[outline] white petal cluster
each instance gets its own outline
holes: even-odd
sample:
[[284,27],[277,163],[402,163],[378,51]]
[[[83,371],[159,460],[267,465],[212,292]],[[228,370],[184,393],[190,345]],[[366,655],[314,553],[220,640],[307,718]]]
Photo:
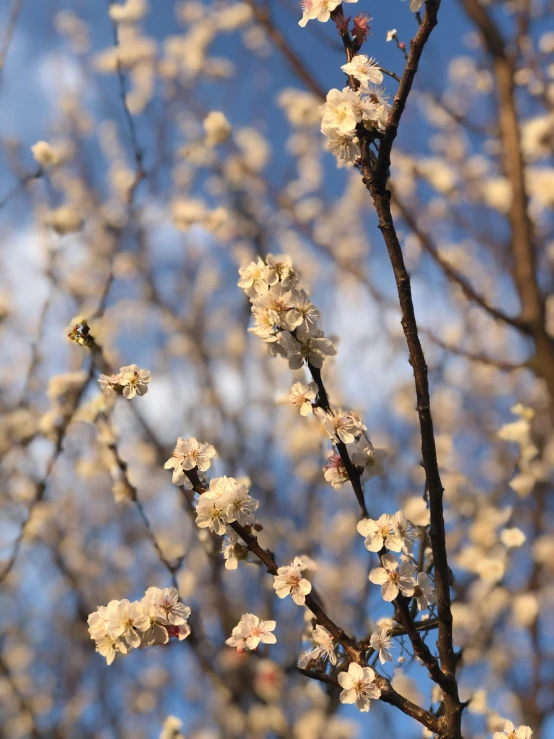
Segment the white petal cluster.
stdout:
[[[350,459],[361,471],[361,480],[363,484],[375,476],[384,477],[384,461],[387,454],[384,449],[375,449],[371,443],[364,435],[346,444]],[[334,448],[327,456],[327,463],[323,469],[325,479],[336,489],[340,489],[349,479],[346,468],[339,453]],[[340,433],[345,433],[343,428]]]
[[390,109],[384,90],[377,85],[371,83],[371,79],[378,79],[381,73],[373,60],[361,56],[362,62],[356,62],[357,56],[350,63],[342,66],[352,71],[347,73],[367,79],[367,86],[363,86],[356,90],[346,87],[341,90],[335,89],[329,90],[323,110],[321,130],[328,140],[328,148],[336,157],[340,166],[353,165],[360,155],[358,132],[358,126],[362,125],[368,129],[384,130]]
[[273,586],[278,597],[282,599],[290,595],[297,605],[304,605],[305,601],[305,596],[311,592],[312,586],[308,580],[302,577],[302,572],[306,568],[306,564],[297,556],[289,566],[283,566],[278,568],[278,573],[274,578]]
[[205,132],[205,141],[208,146],[216,146],[225,143],[230,137],[232,132],[232,128],[224,113],[219,111],[213,111],[208,114],[203,123],[203,127]]
[[334,666],[337,662],[336,648],[337,644],[332,635],[326,628],[318,624],[312,632],[311,638],[316,645],[313,650],[307,652],[306,657],[307,663],[312,660],[316,660],[320,659],[327,660]]
[[241,277],[238,284],[251,300],[255,324],[249,331],[256,335],[266,343],[271,354],[287,358],[291,369],[300,369],[307,362],[317,368],[321,368],[326,357],[336,355],[336,350],[333,344],[318,327],[319,311],[311,302],[306,292],[298,287],[298,279],[292,267],[289,256],[275,257],[269,254],[264,262],[260,257],[238,271]]
[[348,412],[341,410],[334,411],[333,413],[328,413],[321,408],[317,408],[315,412],[322,422],[324,427],[328,434],[330,439],[336,442],[337,440],[347,444],[351,443],[358,439],[367,428],[362,422],[360,416],[353,412]]
[[167,643],[170,636],[183,640],[191,633],[187,621],[190,615],[190,609],[180,602],[176,588],[161,589],[151,586],[140,601],[113,600],[106,606],[102,606],[88,616],[89,634],[96,644],[96,651],[105,657],[108,665],[112,663],[117,653],[126,654],[132,649],[141,647]]
[[414,538],[414,533],[410,524],[406,519],[400,510],[395,515],[384,514],[376,520],[370,519],[363,519],[357,523],[357,529],[358,533],[365,537],[365,546],[368,551],[373,552],[378,552],[384,547],[391,551],[398,552],[407,552],[411,551]]
[[346,74],[353,77],[366,87],[370,83],[380,85],[383,80],[383,75],[375,59],[362,54],[358,54],[348,63],[341,66],[341,70]]
[[225,641],[227,645],[236,648],[239,653],[245,650],[255,650],[258,646],[260,642],[266,644],[274,644],[277,640],[273,632],[276,627],[276,622],[272,620],[262,621],[256,615],[249,613],[243,614],[238,624],[233,628],[231,637]]
[[414,596],[416,600],[419,611],[425,610],[431,605],[435,604],[437,601],[436,595],[428,575],[424,572],[420,572],[417,576],[416,586],[414,592]]
[[238,538],[238,534],[233,529],[229,528],[227,530],[227,537],[222,546],[222,551],[225,563],[225,568],[228,570],[234,570],[238,568],[238,562],[247,560],[248,556],[248,551],[247,547],[239,543]]
[[317,393],[317,386],[313,382],[308,385],[297,382],[291,388],[288,398],[292,405],[296,407],[302,416],[307,416],[313,413],[313,401],[315,400]]
[[390,634],[388,629],[383,628],[373,633],[370,638],[370,646],[378,653],[381,664],[392,660],[392,656],[388,650],[395,646],[391,639]]
[[235,521],[244,526],[253,524],[255,520],[254,514],[258,506],[258,502],[250,496],[246,485],[232,478],[224,476],[219,478],[213,478],[210,482],[209,490],[200,496],[196,508],[196,523],[201,528],[208,528],[215,534],[224,535],[227,529],[227,525]]
[[533,409],[525,407],[520,403],[510,409],[514,415],[519,416],[519,420],[503,426],[498,433],[499,438],[503,440],[517,443],[519,450],[518,473],[509,483],[511,488],[522,498],[530,494],[535,485],[537,480],[533,462],[539,451],[533,441],[532,434],[532,423],[534,416]]
[[338,681],[343,690],[340,695],[340,702],[344,704],[351,704],[355,703],[357,708],[362,712],[368,712],[370,707],[370,699],[378,699],[381,693],[380,689],[374,684],[375,677],[375,673],[372,668],[362,666],[354,662],[349,665],[348,671],[341,671],[338,676]]
[[207,471],[211,465],[211,459],[217,455],[215,448],[210,443],[200,443],[193,437],[185,439],[179,437],[171,458],[164,465],[164,469],[173,469],[172,480],[174,485],[182,485],[186,478],[185,472],[196,468],[202,472]]
[[505,721],[503,732],[495,732],[492,739],[531,739],[533,732],[530,727],[523,725],[520,726],[516,729],[514,725],[511,721]]
[[413,596],[415,589],[415,569],[414,565],[408,562],[404,562],[400,565],[394,554],[386,553],[381,559],[381,567],[373,569],[369,575],[369,580],[373,583],[382,585],[382,597],[384,601],[391,602],[398,596],[399,592],[406,596]]
[[[331,12],[337,8],[341,3],[341,0],[302,0],[301,5],[303,12],[303,17],[297,24],[304,28],[309,20],[317,20],[321,22],[325,22],[329,20]],[[346,2],[350,3],[357,2],[357,0],[342,0],[342,2]]]
[[111,375],[100,375],[98,381],[103,390],[115,390],[121,392],[125,398],[130,400],[137,395],[141,396],[146,394],[148,390],[148,384],[151,379],[151,374],[148,370],[142,369],[135,364],[120,368],[119,374]]

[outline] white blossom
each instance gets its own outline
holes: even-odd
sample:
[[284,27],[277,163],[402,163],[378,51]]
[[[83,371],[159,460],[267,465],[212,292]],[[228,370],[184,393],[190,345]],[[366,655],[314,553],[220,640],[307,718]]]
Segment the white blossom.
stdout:
[[298,408],[300,415],[305,416],[309,415],[313,412],[312,401],[314,401],[318,392],[317,385],[313,382],[307,385],[297,382],[291,388],[288,398],[292,405]]
[[533,732],[529,726],[521,725],[516,729],[514,725],[511,721],[505,721],[503,732],[495,732],[492,739],[530,739],[533,733]]
[[209,528],[215,533],[219,535],[225,534],[229,523],[236,521],[242,525],[248,525],[254,522],[254,513],[258,506],[258,502],[249,495],[248,490],[243,483],[239,483],[233,478],[224,476],[219,478],[212,478],[208,491],[200,495],[196,508],[196,523],[201,528]]
[[144,613],[139,603],[129,601],[125,599],[118,602],[116,607],[111,610],[108,617],[108,630],[111,636],[116,638],[122,637],[130,648],[137,648],[141,642],[141,634],[138,632],[146,632],[150,627],[150,619]]
[[137,394],[141,396],[146,394],[148,390],[148,384],[151,379],[151,375],[148,370],[142,369],[135,364],[121,368],[117,378],[117,384],[123,388],[123,394],[125,398],[130,400]]
[[229,528],[227,530],[227,540],[223,542],[222,551],[225,562],[225,568],[228,570],[233,570],[237,569],[239,560],[246,560],[248,555],[248,549],[243,545],[238,542],[238,534],[233,529]]
[[161,620],[163,624],[177,626],[186,624],[187,620],[190,615],[190,609],[180,602],[178,593],[175,587],[161,589],[154,587],[149,587],[142,600],[143,610],[151,619]]
[[232,132],[232,128],[224,113],[219,111],[211,111],[204,120],[203,125],[206,136],[205,141],[208,146],[216,146],[225,143],[230,137]]
[[427,609],[431,605],[437,602],[436,596],[428,575],[424,572],[418,573],[414,593],[419,611]]
[[332,89],[328,92],[323,110],[322,122],[321,126],[323,134],[329,129],[334,129],[343,134],[348,134],[352,135],[355,132],[357,124],[361,122],[364,117],[370,117],[374,111],[374,107],[368,100],[364,98],[356,91],[347,86],[340,90],[336,89]]
[[141,601],[115,600],[110,601],[107,606],[102,606],[88,616],[89,633],[96,645],[96,651],[106,658],[108,664],[112,663],[117,653],[126,654],[130,649],[157,644],[166,644],[170,636],[183,640],[191,633],[187,621],[191,610],[182,604],[175,588],[160,589],[152,586],[146,592]]
[[54,148],[47,142],[42,140],[30,147],[35,161],[45,168],[59,164],[61,160],[61,152]]
[[508,548],[517,548],[521,547],[526,540],[525,534],[517,526],[512,528],[507,528],[503,529],[500,533],[500,539],[503,544]]
[[349,478],[348,473],[340,455],[335,451],[330,451],[327,456],[327,463],[324,469],[324,479],[331,484],[334,489],[340,489]]
[[[341,4],[341,0],[306,0],[302,0],[301,5],[303,12],[303,18],[297,23],[304,28],[309,20],[317,20],[321,22],[325,22],[329,20],[331,12],[337,8]],[[357,2],[357,0],[342,0],[344,2]]]
[[306,567],[298,556],[297,556],[289,566],[283,566],[278,568],[278,574],[274,577],[274,581],[273,585],[278,597],[282,599],[291,595],[294,602],[298,605],[304,605],[305,601],[305,596],[311,592],[312,586],[308,580],[302,577],[302,572]]
[[383,80],[383,75],[375,59],[362,54],[358,54],[348,63],[341,66],[341,70],[346,74],[353,77],[364,85],[371,83],[380,84]]
[[328,659],[333,666],[337,663],[337,656],[335,651],[336,645],[334,638],[326,628],[318,624],[312,632],[312,638],[317,646],[310,654],[310,657],[315,660],[321,657],[324,659]]
[[406,596],[413,596],[415,587],[414,574],[414,566],[408,563],[404,563],[399,567],[398,561],[394,555],[387,553],[381,559],[382,567],[376,568],[371,571],[369,575],[369,579],[372,583],[382,585],[382,598],[387,602],[391,602],[397,597],[399,592]]
[[321,408],[317,408],[315,413],[322,421],[325,428],[331,439],[341,441],[346,444],[354,442],[357,436],[367,429],[358,414],[351,412],[347,412],[340,410],[329,413],[325,411]]
[[259,256],[257,260],[250,263],[245,267],[238,270],[241,277],[238,284],[249,297],[253,298],[264,293],[268,290],[270,285],[276,284],[278,278],[276,274],[271,272],[269,268]]
[[243,526],[246,526],[254,523],[255,519],[254,513],[258,507],[258,502],[250,496],[246,485],[234,481],[235,485],[230,488],[227,494],[228,499],[227,512],[227,521],[230,523],[236,521]]
[[290,369],[300,369],[306,361],[320,370],[323,365],[324,361],[327,356],[332,356],[336,355],[336,350],[331,341],[323,336],[322,332],[318,332],[311,334],[303,324],[296,331],[294,336],[288,332],[283,332],[278,344],[282,347],[289,362]]
[[375,651],[379,653],[379,659],[382,665],[386,663],[384,662],[392,661],[392,657],[388,650],[392,648],[394,644],[391,639],[388,629],[380,629],[380,630],[372,634],[370,640],[370,645]]
[[217,455],[214,447],[207,443],[200,443],[193,437],[185,439],[179,437],[171,458],[164,465],[164,469],[173,469],[172,482],[176,485],[181,485],[186,477],[185,470],[191,470],[197,467],[199,471],[203,472],[210,468],[212,458]]
[[412,527],[400,510],[391,517],[391,524],[392,534],[388,537],[386,546],[389,550],[397,552],[407,552],[411,551],[412,546],[414,539],[414,533]]
[[346,134],[332,128],[328,128],[323,132],[327,137],[327,149],[338,159],[338,166],[353,165],[361,155],[358,137],[351,134]]
[[373,552],[379,552],[387,544],[388,538],[393,536],[392,523],[392,517],[388,514],[382,514],[378,520],[369,519],[363,519],[358,522],[357,527],[358,533],[365,537],[365,546],[368,551]]
[[271,620],[265,621],[261,620],[256,615],[249,613],[245,613],[241,618],[237,626],[233,628],[232,635],[226,642],[227,645],[234,647],[240,652],[246,649],[253,650],[257,648],[260,642],[267,644],[274,644],[277,640],[273,632],[276,626],[276,622]]
[[338,681],[343,690],[340,695],[340,702],[344,704],[350,704],[355,703],[357,708],[362,712],[368,712],[370,707],[370,699],[378,699],[381,693],[380,689],[374,684],[375,677],[375,673],[371,667],[363,667],[353,661],[349,666],[348,671],[341,671],[338,676]]

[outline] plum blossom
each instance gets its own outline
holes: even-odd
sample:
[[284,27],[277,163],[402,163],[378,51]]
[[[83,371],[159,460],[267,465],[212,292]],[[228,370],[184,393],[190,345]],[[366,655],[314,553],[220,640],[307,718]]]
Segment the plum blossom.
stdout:
[[[317,20],[321,22],[325,22],[329,20],[331,12],[337,8],[341,4],[341,0],[306,0],[302,0],[301,5],[303,12],[303,18],[297,23],[304,28],[309,20]],[[342,0],[344,2],[357,2],[357,0]]]
[[304,605],[305,601],[305,596],[311,592],[312,586],[308,580],[302,577],[302,572],[306,566],[299,557],[296,557],[289,566],[283,566],[278,568],[278,573],[274,578],[274,588],[278,597],[282,599],[291,595],[294,602],[298,605]]
[[288,398],[292,405],[298,408],[300,415],[305,416],[310,415],[313,411],[312,401],[314,401],[317,394],[317,385],[313,382],[308,385],[297,382],[291,388]]
[[132,399],[137,393],[140,397],[148,392],[147,386],[151,379],[150,371],[140,368],[135,364],[120,368],[118,384],[123,387],[123,394],[125,398]]
[[399,592],[406,596],[412,596],[415,590],[414,571],[413,565],[405,562],[399,566],[398,561],[394,555],[387,553],[381,559],[382,567],[376,568],[371,571],[369,575],[369,579],[372,583],[382,585],[382,597],[384,601],[391,602],[397,597]]
[[345,134],[335,129],[328,129],[325,134],[327,137],[327,149],[338,159],[338,166],[353,165],[361,154],[358,137]]
[[243,526],[246,526],[254,523],[255,519],[254,513],[258,507],[258,501],[251,497],[245,484],[236,482],[231,488],[228,493],[227,519],[229,523],[236,521]]
[[511,721],[506,721],[502,732],[495,732],[492,739],[530,739],[533,733],[530,727],[523,725],[521,725],[516,729],[514,725]]
[[333,129],[345,134],[353,135],[358,124],[365,118],[371,119],[375,111],[375,105],[348,86],[340,90],[332,89],[328,92],[323,110],[321,129],[325,135],[328,129]]
[[112,663],[118,653],[127,654],[131,649],[159,644],[166,644],[170,636],[183,640],[191,633],[187,621],[191,610],[180,602],[176,588],[161,589],[151,586],[140,601],[112,600],[105,606],[100,607],[88,617],[89,633],[96,646],[96,651],[105,657],[108,665]]
[[341,457],[337,452],[333,450],[327,456],[327,463],[324,469],[324,479],[331,484],[334,489],[340,489],[343,485],[349,479],[348,474]]
[[358,533],[365,537],[365,546],[368,551],[373,552],[377,552],[387,545],[388,538],[393,536],[392,523],[390,514],[382,514],[377,520],[369,519],[363,519],[358,522],[357,527]]
[[276,622],[271,620],[265,621],[261,620],[256,615],[249,613],[245,613],[241,618],[238,624],[233,628],[231,637],[225,641],[227,645],[236,648],[239,653],[246,649],[251,650],[255,650],[258,646],[260,642],[267,644],[274,644],[277,640],[273,632],[276,626]]
[[310,658],[315,660],[321,657],[324,659],[328,659],[333,666],[337,663],[337,656],[335,652],[336,644],[333,637],[327,629],[318,624],[312,632],[312,638],[316,645],[315,649],[310,654]]
[[239,560],[246,560],[248,555],[248,549],[243,545],[238,542],[238,534],[232,529],[228,527],[227,534],[227,540],[223,543],[222,550],[225,562],[225,568],[228,570],[233,570],[237,569]]
[[224,476],[220,478],[212,478],[208,491],[202,494],[198,501],[196,509],[196,523],[201,528],[209,528],[215,533],[219,535],[225,534],[229,523],[236,521],[242,525],[251,525],[254,521],[254,513],[259,504],[250,496],[246,485],[238,482],[233,478]]
[[343,690],[340,695],[340,703],[347,704],[355,703],[357,708],[362,712],[368,712],[370,707],[370,699],[378,699],[381,693],[380,689],[374,684],[375,677],[375,673],[371,667],[363,667],[353,661],[349,666],[348,671],[341,671],[338,676],[338,681]]
[[296,331],[294,337],[291,333],[284,331],[281,339],[279,343],[284,350],[291,369],[300,369],[306,361],[316,368],[321,369],[327,356],[332,356],[336,355],[336,350],[332,342],[324,337],[323,333],[319,330],[312,334],[308,331],[303,324]]
[[341,66],[341,70],[346,74],[353,77],[364,85],[370,83],[381,84],[383,80],[383,75],[374,58],[370,58],[365,55],[360,54],[353,57],[351,61]]
[[210,468],[212,458],[216,456],[216,450],[211,444],[205,443],[200,443],[194,438],[190,438],[184,439],[179,437],[171,458],[164,465],[164,469],[173,469],[172,482],[177,485],[182,484],[186,476],[184,471],[193,469],[197,467],[199,471],[203,472]]
[[270,284],[274,284],[278,281],[276,275],[271,273],[268,267],[259,256],[256,261],[250,263],[245,267],[238,270],[241,277],[238,284],[249,297],[253,298],[266,292],[269,288]]
[[119,373],[114,375],[100,375],[98,381],[103,390],[117,390],[121,392],[125,398],[130,400],[137,394],[141,396],[146,394],[148,390],[148,384],[151,379],[151,374],[148,370],[142,369],[135,364],[121,367]]
[[126,599],[116,602],[118,604],[111,609],[108,618],[108,631],[111,636],[115,638],[122,637],[130,648],[137,648],[141,642],[141,636],[139,632],[146,632],[150,627],[150,618],[144,614],[139,602],[131,602]]
[[388,537],[386,546],[390,551],[407,553],[411,550],[414,539],[414,533],[412,527],[400,510],[391,517],[392,534]]
[[346,444],[354,442],[359,435],[368,428],[363,424],[359,415],[353,412],[346,412],[341,410],[331,413],[326,412],[321,408],[317,408],[315,413],[322,421],[325,428],[331,439],[341,441]]
[[431,605],[437,602],[436,595],[434,591],[428,575],[424,572],[418,573],[414,593],[419,611],[427,609]]
[[383,664],[388,661],[392,661],[392,657],[388,650],[394,646],[390,636],[389,629],[384,628],[373,633],[370,638],[370,647],[379,653],[379,659],[382,665]]
[[175,587],[162,589],[154,587],[149,587],[142,601],[144,611],[152,618],[158,620],[162,619],[163,623],[176,626],[185,624],[190,614],[190,609],[180,602],[178,593]]
[[196,507],[196,523],[199,528],[210,528],[213,533],[220,535],[225,534],[228,522],[227,514],[228,502],[227,496],[208,491],[200,496],[199,500]]

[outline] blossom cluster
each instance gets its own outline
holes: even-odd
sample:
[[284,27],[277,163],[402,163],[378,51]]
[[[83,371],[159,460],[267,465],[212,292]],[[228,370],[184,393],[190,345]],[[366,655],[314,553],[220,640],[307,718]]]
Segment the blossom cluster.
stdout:
[[238,285],[251,300],[255,324],[249,331],[260,338],[266,343],[271,354],[287,358],[290,368],[296,370],[308,363],[314,367],[320,369],[327,356],[334,356],[337,352],[332,342],[324,336],[324,332],[318,327],[319,311],[311,302],[305,290],[298,287],[298,278],[292,267],[290,258],[286,256],[275,257],[269,253],[264,261],[259,257],[240,270],[240,278]]
[[[364,483],[375,476],[383,477],[385,469],[383,465],[387,452],[383,449],[376,449],[373,445],[365,436],[361,437],[346,444],[346,448],[351,461],[362,470],[360,481]],[[327,462],[324,468],[324,477],[335,489],[339,489],[350,479],[342,457],[337,450],[333,449],[327,454]]]
[[382,131],[385,127],[390,109],[386,92],[382,86],[375,84],[372,80],[382,80],[382,74],[374,60],[360,54],[341,68],[362,85],[356,91],[347,85],[342,90],[332,89],[328,92],[323,109],[321,131],[328,138],[327,147],[337,158],[339,165],[353,165],[361,155],[359,139],[360,126],[368,130]]
[[238,653],[247,650],[255,650],[258,646],[260,642],[266,644],[274,644],[277,640],[273,632],[276,626],[276,622],[272,620],[260,620],[258,616],[250,613],[243,614],[238,624],[233,628],[231,637],[226,640],[226,644],[232,647],[236,647]]
[[357,527],[358,533],[365,537],[365,548],[371,552],[378,552],[384,547],[390,551],[407,553],[411,550],[414,539],[414,531],[402,512],[398,511],[395,515],[384,514],[376,520],[370,519],[363,519],[358,522]]
[[101,374],[98,381],[103,390],[114,390],[122,393],[124,397],[130,400],[137,395],[141,396],[146,394],[148,390],[148,384],[151,379],[151,374],[148,370],[142,369],[135,364],[131,364],[120,368],[119,373],[112,375]]
[[209,485],[209,489],[199,497],[196,508],[196,523],[201,528],[208,528],[215,534],[222,535],[226,533],[228,524],[236,522],[243,526],[252,525],[255,521],[254,514],[258,506],[258,502],[250,496],[246,485],[232,478],[224,476],[219,478],[212,478]]
[[207,471],[211,465],[211,459],[217,455],[215,448],[210,443],[200,443],[193,437],[185,439],[179,437],[171,457],[164,465],[164,469],[173,469],[172,480],[173,484],[180,485],[184,483],[186,479],[186,472],[196,468],[202,472]]
[[183,640],[191,633],[187,621],[190,615],[190,609],[180,602],[176,588],[159,589],[151,586],[140,601],[131,602],[127,599],[110,601],[107,606],[102,606],[88,616],[89,634],[96,644],[96,651],[105,657],[108,665],[112,663],[117,653],[126,654],[132,649],[141,647],[167,643],[170,636]]

